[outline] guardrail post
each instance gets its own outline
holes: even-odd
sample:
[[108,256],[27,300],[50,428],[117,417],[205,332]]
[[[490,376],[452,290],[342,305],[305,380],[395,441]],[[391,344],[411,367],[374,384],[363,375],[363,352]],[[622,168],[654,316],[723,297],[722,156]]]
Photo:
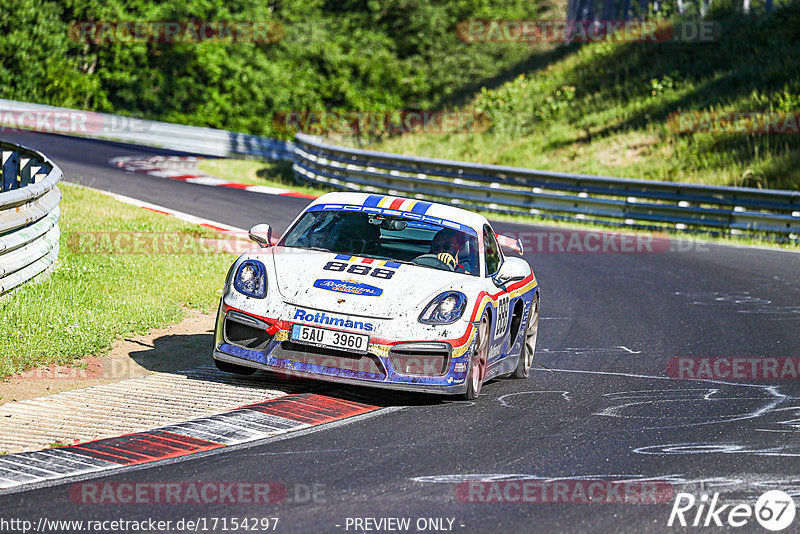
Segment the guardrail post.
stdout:
[[21,158],[20,161],[19,173],[20,181],[20,187],[24,187],[33,183],[36,172],[33,172],[35,167],[35,160],[32,158]]
[[33,172],[32,180],[35,182],[37,178],[36,177],[40,175],[45,176],[49,174],[53,170],[53,166],[46,162],[40,162],[38,168],[34,166],[35,172]]
[[19,165],[19,154],[15,151],[2,151],[2,192],[9,191],[18,187]]

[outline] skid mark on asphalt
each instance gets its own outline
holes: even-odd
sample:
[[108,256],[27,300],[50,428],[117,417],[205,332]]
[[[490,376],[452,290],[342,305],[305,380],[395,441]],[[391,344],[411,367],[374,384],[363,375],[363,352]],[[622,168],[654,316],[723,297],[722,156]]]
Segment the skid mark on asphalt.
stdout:
[[514,403],[509,401],[510,398],[525,395],[554,394],[559,394],[565,401],[570,402],[569,391],[557,390],[537,390],[535,391],[530,391],[520,392],[504,395],[498,398],[497,400],[502,406],[509,407],[514,407]]
[[[676,388],[664,390],[652,389],[613,392],[602,395],[613,398],[618,395],[622,400],[631,399],[634,394],[641,400],[637,402],[608,407],[594,414],[620,418],[622,409],[635,405],[650,405],[662,402],[687,400],[687,395],[692,396],[687,392],[693,392],[697,395],[696,400],[710,401],[714,400],[757,401],[758,407],[743,413],[731,414],[715,419],[693,422],[682,421],[679,425],[660,426],[641,428],[636,430],[651,430],[725,423],[759,418],[776,409],[780,404],[794,398],[780,392],[777,386],[741,383],[704,379],[686,379],[696,383],[713,384],[734,388],[751,388],[759,392],[760,396],[746,397],[732,395],[728,398],[717,395],[719,388],[704,388],[696,389]],[[673,378],[661,376],[643,375],[628,373],[566,369],[549,369],[553,372],[573,373],[595,375],[615,376],[674,382]],[[636,418],[661,419],[664,415],[650,409],[650,414],[643,416],[637,415]],[[628,418],[634,417],[628,414],[623,415]],[[699,396],[698,391],[704,393]]]
[[[681,443],[651,444],[644,443],[632,449],[633,453],[651,455],[700,454],[731,454],[767,457],[800,457],[800,443],[791,441],[800,425],[800,419],[787,417],[785,412],[789,412],[791,417],[800,415],[800,399],[780,392],[779,386],[700,379],[689,379],[696,384],[714,384],[714,387],[703,387],[629,390],[606,393],[601,396],[612,403],[591,415],[633,421],[637,426],[633,428],[626,428],[617,432],[636,432],[671,429],[684,429],[706,425],[737,424],[728,434],[737,438],[729,441],[701,441]],[[610,372],[562,369],[550,369],[555,373],[560,372],[673,381],[669,377]],[[766,447],[752,443],[756,432],[780,432],[787,440],[784,444]],[[703,415],[699,403],[715,403],[715,414]],[[645,421],[661,421],[665,419],[676,423],[638,426]],[[742,388],[747,388],[744,397],[736,392]]]
[[164,426],[157,429],[60,448],[41,451],[0,456],[0,494],[4,489],[13,491],[25,485],[41,483],[73,476],[100,473],[116,468],[132,466],[176,458],[207,451],[252,442],[375,411],[380,407],[312,393],[290,395],[243,406],[231,411]]
[[737,443],[711,442],[699,442],[695,443],[671,443],[637,448],[632,451],[641,454],[667,455],[722,454],[745,454],[767,456],[800,457],[800,446],[752,447]]
[[738,313],[773,315],[779,318],[797,318],[800,314],[800,306],[782,306],[773,304],[771,300],[752,295],[746,291],[738,293],[729,293],[713,291],[705,292],[675,292],[674,294],[690,300],[692,305],[699,306],[733,306]]
[[641,354],[642,351],[634,350],[625,346],[616,346],[614,347],[599,348],[595,347],[568,347],[557,349],[537,348],[537,352],[553,355],[561,355],[561,354],[577,356],[589,355],[596,356],[613,356],[618,355]]
[[[694,410],[688,409],[700,403],[708,402],[721,403],[714,408],[719,418],[714,421],[720,423],[747,418],[757,417],[774,408],[777,395],[773,395],[774,390],[767,387],[763,396],[752,396],[744,397],[734,394],[729,388],[723,393],[720,388],[703,388],[689,389],[679,388],[664,390],[652,390],[648,389],[610,393],[602,395],[612,401],[626,401],[604,409],[592,415],[630,419],[662,419],[666,413],[672,419],[692,420],[703,419],[707,420],[708,416],[700,414],[696,415]],[[672,404],[677,403],[682,405],[670,410]],[[743,409],[756,404],[757,409]],[[733,413],[722,413],[726,409]]]

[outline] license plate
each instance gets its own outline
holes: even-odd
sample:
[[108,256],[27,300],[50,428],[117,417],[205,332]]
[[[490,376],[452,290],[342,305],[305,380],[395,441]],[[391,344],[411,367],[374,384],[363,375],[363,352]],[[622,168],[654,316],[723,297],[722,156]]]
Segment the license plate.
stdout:
[[369,345],[369,336],[365,334],[358,334],[338,331],[303,325],[293,325],[291,332],[291,340],[297,342],[322,347],[334,348],[353,352],[366,353]]

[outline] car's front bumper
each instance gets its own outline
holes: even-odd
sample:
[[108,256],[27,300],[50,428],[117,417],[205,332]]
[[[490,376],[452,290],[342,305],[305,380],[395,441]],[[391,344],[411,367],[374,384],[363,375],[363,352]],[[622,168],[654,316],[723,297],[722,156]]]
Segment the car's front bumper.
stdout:
[[296,369],[289,370],[232,355],[215,349],[214,358],[221,361],[232,363],[237,365],[289,375],[290,378],[304,378],[346,384],[413,392],[452,395],[458,395],[464,393],[466,389],[466,382],[463,377],[460,383],[441,385],[391,381],[375,381],[356,376],[346,376],[313,372],[306,372]]
[[[416,345],[408,345],[412,340],[380,338],[378,342],[371,342],[367,354],[360,355],[296,344],[288,340],[292,322],[267,320],[223,305],[218,316],[215,332],[214,359],[242,366],[270,371],[294,377],[426,393],[457,394],[466,392],[470,353],[475,331],[474,325],[466,322],[466,331],[462,337],[449,340],[429,340],[447,348],[447,360],[438,371],[430,372],[431,366],[425,367],[425,355],[420,355],[421,367],[429,370],[421,374],[406,372],[396,366],[399,362],[397,349]],[[260,330],[270,333],[257,341],[237,342],[230,339],[230,333],[225,331],[227,317],[230,312],[234,314],[243,314],[253,321],[253,331]],[[415,361],[413,355],[404,361]],[[415,369],[421,368],[418,361]],[[418,339],[413,341],[424,344]]]

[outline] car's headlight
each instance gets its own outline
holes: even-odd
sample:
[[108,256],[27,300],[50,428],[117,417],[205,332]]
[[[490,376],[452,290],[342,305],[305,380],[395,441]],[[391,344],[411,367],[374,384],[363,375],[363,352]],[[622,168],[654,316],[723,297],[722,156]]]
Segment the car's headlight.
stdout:
[[264,298],[266,295],[266,273],[264,265],[260,261],[252,260],[245,260],[238,268],[234,280],[234,288],[239,292],[246,295],[257,298]]
[[428,304],[418,318],[419,322],[426,324],[450,324],[456,321],[463,315],[467,300],[466,296],[462,293],[455,291],[449,291],[439,295]]

